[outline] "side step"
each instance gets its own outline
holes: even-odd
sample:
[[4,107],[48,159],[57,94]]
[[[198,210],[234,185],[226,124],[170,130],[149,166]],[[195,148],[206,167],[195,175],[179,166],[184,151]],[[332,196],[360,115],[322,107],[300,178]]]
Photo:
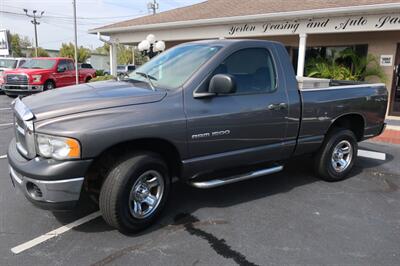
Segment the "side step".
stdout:
[[222,179],[215,179],[207,181],[197,182],[189,182],[189,186],[190,185],[197,188],[205,189],[217,187],[246,180],[262,176],[271,174],[282,171],[284,166],[280,165],[269,168],[258,170],[243,174],[224,178]]

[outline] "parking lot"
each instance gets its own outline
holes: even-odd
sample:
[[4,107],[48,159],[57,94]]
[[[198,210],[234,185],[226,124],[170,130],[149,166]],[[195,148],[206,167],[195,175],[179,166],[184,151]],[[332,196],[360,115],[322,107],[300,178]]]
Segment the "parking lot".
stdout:
[[[160,222],[138,235],[124,235],[108,226],[96,212],[96,206],[87,200],[75,212],[60,212],[54,213],[35,208],[17,191],[13,188],[8,175],[7,161],[4,157],[13,134],[12,125],[12,115],[9,105],[12,99],[0,94],[0,265],[160,265],[220,265],[319,264],[400,265],[400,145],[366,142],[360,144],[363,157],[359,157],[350,178],[342,182],[328,183],[315,178],[312,171],[312,161],[308,158],[296,159],[287,164],[283,172],[249,181],[209,190],[198,190],[179,183],[174,184],[168,205]],[[46,242],[37,241],[23,251],[13,253],[11,249],[37,238],[50,236]],[[58,229],[93,213],[92,218],[69,230]],[[379,153],[364,152],[374,151]]]

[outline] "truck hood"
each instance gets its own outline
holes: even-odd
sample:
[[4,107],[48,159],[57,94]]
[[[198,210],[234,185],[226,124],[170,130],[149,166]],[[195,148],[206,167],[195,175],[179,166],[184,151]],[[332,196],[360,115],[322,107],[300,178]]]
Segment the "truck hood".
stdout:
[[27,97],[22,100],[33,113],[37,120],[42,120],[77,113],[97,110],[101,109],[149,103],[160,101],[166,96],[166,90],[158,90],[154,91],[145,87],[143,88],[129,82],[115,81],[103,81],[60,88]]
[[5,74],[25,74],[29,75],[42,74],[49,72],[52,72],[52,69],[34,69],[20,68],[16,68],[18,69],[7,70],[6,69]]

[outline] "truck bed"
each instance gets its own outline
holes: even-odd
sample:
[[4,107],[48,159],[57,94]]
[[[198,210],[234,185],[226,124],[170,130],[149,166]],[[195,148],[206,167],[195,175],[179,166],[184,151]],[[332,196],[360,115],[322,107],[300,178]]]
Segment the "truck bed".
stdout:
[[364,122],[364,131],[358,140],[366,139],[377,135],[383,130],[388,96],[387,90],[384,84],[379,83],[375,84],[368,84],[324,87],[326,88],[299,89],[299,93],[302,101],[301,110],[301,120],[298,138],[298,145],[296,150],[296,154],[302,154],[313,150],[321,144],[326,133],[333,122],[341,117],[349,114],[361,117]]

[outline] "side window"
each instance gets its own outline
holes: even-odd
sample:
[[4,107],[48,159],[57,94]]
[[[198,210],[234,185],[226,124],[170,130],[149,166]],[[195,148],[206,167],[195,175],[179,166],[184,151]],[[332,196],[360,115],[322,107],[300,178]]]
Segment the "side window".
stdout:
[[18,66],[19,67],[20,67],[27,61],[25,60],[20,60]]
[[68,70],[67,61],[65,60],[60,60],[58,65],[58,69],[63,69]]
[[267,49],[261,48],[249,48],[247,49],[239,50],[228,57],[217,67],[213,73],[213,75],[218,74],[227,74],[232,75],[235,79],[237,87],[237,94],[242,94],[264,92],[272,92],[276,90],[276,86],[275,69],[271,55]]
[[71,70],[75,70],[75,67],[73,62],[71,61],[67,61],[67,64],[68,68],[66,69]]

